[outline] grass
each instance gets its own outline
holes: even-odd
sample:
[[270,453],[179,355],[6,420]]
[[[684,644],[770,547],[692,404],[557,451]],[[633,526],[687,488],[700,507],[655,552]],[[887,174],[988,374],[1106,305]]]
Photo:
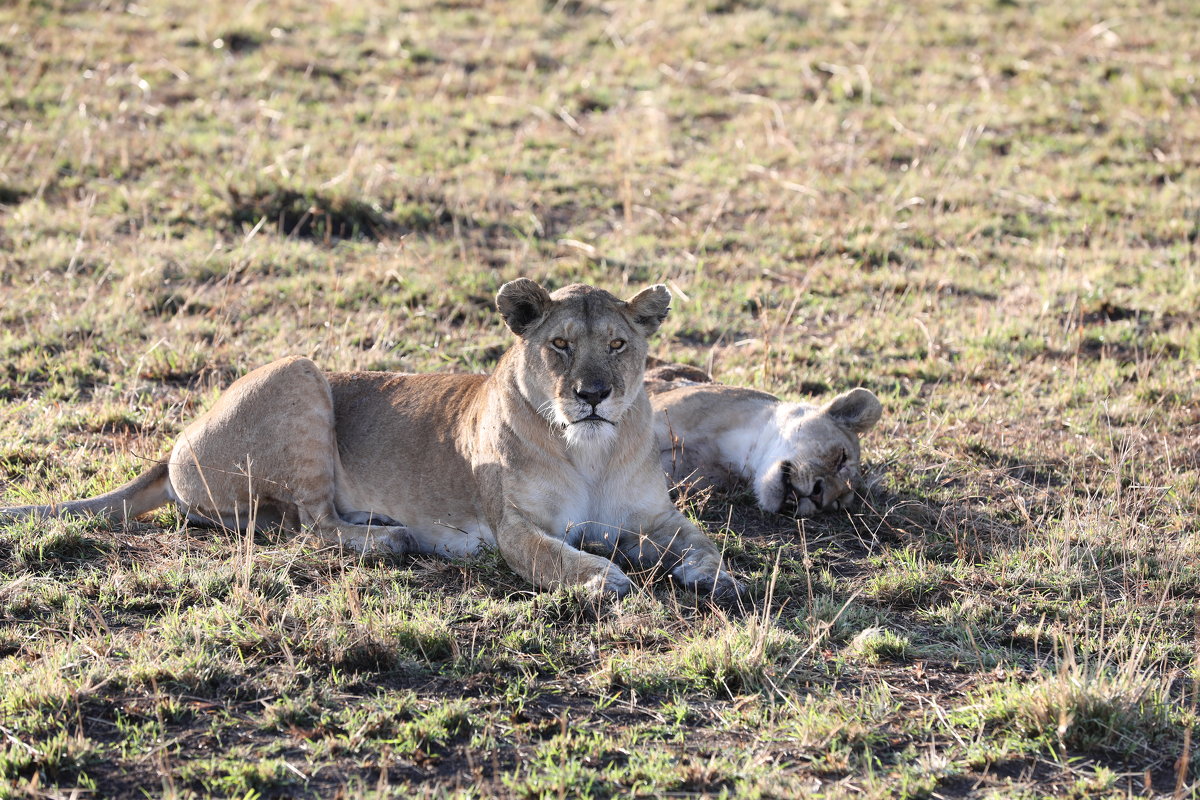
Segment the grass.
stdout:
[[0,504],[93,495],[129,479],[237,375],[284,354],[303,353],[329,369],[488,370],[509,341],[490,299],[502,281],[526,274],[555,287],[582,280],[629,294],[650,281],[668,281],[677,297],[654,354],[710,367],[720,379],[801,399],[866,385],[883,398],[886,416],[863,444],[878,489],[862,513],[797,522],[757,511],[747,493],[680,495],[748,580],[758,606],[744,613],[712,610],[658,582],[599,614],[574,591],[533,592],[492,553],[466,563],[410,558],[365,560],[268,531],[246,536],[187,528],[171,509],[117,530],[85,519],[8,525],[0,538],[0,797],[51,796],[482,797],[1182,797],[1194,794],[1200,482],[1197,398],[1200,356],[1200,94],[1188,2],[939,2],[439,2],[127,4],[23,0],[0,10]]

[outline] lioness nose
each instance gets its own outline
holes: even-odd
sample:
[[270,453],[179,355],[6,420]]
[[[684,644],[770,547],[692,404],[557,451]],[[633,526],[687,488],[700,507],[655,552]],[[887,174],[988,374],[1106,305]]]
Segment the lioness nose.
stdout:
[[588,384],[579,384],[575,390],[577,397],[594,407],[598,405],[611,394],[611,387],[601,382],[593,382]]

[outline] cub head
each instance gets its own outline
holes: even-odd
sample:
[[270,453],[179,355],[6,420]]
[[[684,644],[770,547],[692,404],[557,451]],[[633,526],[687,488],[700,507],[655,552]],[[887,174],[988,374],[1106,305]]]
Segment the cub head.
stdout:
[[861,386],[840,395],[818,409],[782,402],[775,411],[780,435],[779,446],[755,480],[754,490],[761,508],[803,518],[825,510],[850,509],[856,507],[864,487],[860,463],[859,435],[873,427],[881,417],[882,407],[876,395]]
[[552,425],[559,429],[570,446],[609,441],[615,437],[618,424],[642,392],[648,338],[667,316],[671,295],[664,285],[651,286],[625,302],[603,290],[583,285],[571,285],[550,293],[533,280],[521,278],[503,285],[497,295],[497,309],[519,341],[511,351],[521,393]]

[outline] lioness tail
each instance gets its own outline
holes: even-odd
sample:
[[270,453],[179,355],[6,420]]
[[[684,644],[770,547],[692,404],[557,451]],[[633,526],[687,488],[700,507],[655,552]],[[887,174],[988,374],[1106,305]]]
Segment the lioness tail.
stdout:
[[171,498],[168,494],[168,464],[161,461],[126,484],[107,493],[91,498],[49,505],[0,508],[0,523],[11,522],[31,517],[42,519],[63,516],[100,516],[114,523],[124,522],[165,504]]

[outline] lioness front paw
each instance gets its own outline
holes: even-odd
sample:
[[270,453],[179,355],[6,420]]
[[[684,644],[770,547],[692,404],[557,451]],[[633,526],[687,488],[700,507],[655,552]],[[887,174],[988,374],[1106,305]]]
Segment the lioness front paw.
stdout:
[[701,592],[709,595],[715,600],[722,602],[732,602],[740,600],[744,596],[746,589],[745,584],[735,578],[729,572],[721,571],[706,592]]
[[627,594],[633,586],[632,581],[617,566],[611,566],[585,582],[583,586],[588,594],[598,598],[602,597],[609,598],[620,598]]
[[401,525],[381,527],[378,533],[373,534],[373,549],[378,552],[398,555],[413,552],[417,549],[415,539],[407,527]]
[[718,566],[693,564],[685,562],[672,571],[672,576],[685,587],[703,596],[707,596],[720,601],[731,601],[740,598],[745,591],[745,585],[734,577],[729,571],[722,569]]

